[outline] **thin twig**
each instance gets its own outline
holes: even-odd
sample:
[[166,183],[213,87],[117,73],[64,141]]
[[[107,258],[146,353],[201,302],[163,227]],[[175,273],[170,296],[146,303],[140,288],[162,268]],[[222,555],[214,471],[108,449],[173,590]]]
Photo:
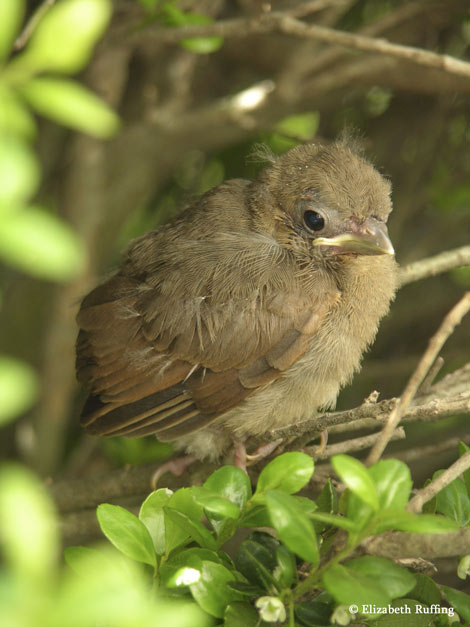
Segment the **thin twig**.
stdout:
[[407,284],[413,282],[445,272],[455,268],[470,265],[470,246],[466,246],[448,251],[408,264],[400,269],[400,288]]
[[[304,452],[313,456],[319,460],[328,459],[334,455],[353,452],[363,450],[372,446],[376,441],[380,434],[381,433],[375,433],[333,444],[326,447],[324,451],[317,453],[316,451],[318,447],[309,447],[304,449]],[[391,439],[392,441],[405,439],[405,433],[402,427],[400,427],[393,432]]]
[[409,501],[407,509],[414,513],[420,513],[424,504],[430,500],[444,488],[448,485],[462,473],[470,468],[470,451],[465,453],[455,462],[434,480],[426,486],[418,491],[413,498]]
[[14,50],[21,50],[26,44],[39,23],[44,16],[55,3],[57,0],[44,0],[38,7],[29,20],[20,34],[15,41],[14,46]]
[[411,376],[399,401],[390,414],[388,421],[379,438],[372,449],[367,459],[366,463],[370,465],[378,461],[389,441],[392,434],[398,425],[403,415],[408,407],[429,370],[432,366],[442,347],[455,328],[461,321],[464,316],[470,311],[470,292],[467,292],[445,317],[438,330],[434,336],[430,340],[428,347],[415,370]]
[[244,37],[255,34],[265,34],[271,32],[279,31],[289,35],[353,49],[358,51],[390,56],[411,62],[423,66],[441,70],[447,73],[470,78],[470,63],[461,60],[449,55],[443,55],[419,48],[392,43],[385,39],[372,37],[341,31],[324,26],[308,24],[296,19],[285,13],[274,12],[267,15],[260,16],[255,19],[243,19],[237,18],[215,22],[209,25],[191,26],[186,26],[174,29],[147,30],[144,37],[144,30],[138,33],[141,43],[146,36],[158,39],[162,43],[178,43],[181,39],[199,37],[218,36],[226,38]]

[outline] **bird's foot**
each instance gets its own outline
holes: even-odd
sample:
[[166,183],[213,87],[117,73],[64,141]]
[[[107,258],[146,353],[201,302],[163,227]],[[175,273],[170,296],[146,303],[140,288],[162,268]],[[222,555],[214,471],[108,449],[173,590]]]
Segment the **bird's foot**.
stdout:
[[176,476],[180,476],[197,458],[192,455],[188,455],[179,457],[169,461],[161,465],[155,472],[152,476],[151,483],[153,490],[155,490],[158,482],[162,475],[169,472]]
[[254,464],[268,456],[277,449],[278,446],[283,442],[283,438],[279,438],[279,439],[263,444],[257,447],[255,451],[251,454],[246,454],[246,457],[249,461],[247,465],[254,465]]
[[315,452],[317,455],[322,454],[325,450],[327,445],[328,439],[328,430],[326,429],[320,433],[320,443],[318,448]]

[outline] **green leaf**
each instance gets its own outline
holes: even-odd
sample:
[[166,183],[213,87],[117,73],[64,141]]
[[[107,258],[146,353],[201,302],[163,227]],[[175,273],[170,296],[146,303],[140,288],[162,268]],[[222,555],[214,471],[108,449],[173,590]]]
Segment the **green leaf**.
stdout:
[[[470,469],[467,469],[463,474],[464,481],[466,486],[467,492],[470,496]],[[464,455],[465,453],[470,451],[470,447],[463,442],[459,442],[459,455],[460,457]],[[469,269],[470,271],[470,266]]]
[[185,38],[180,40],[180,45],[187,50],[199,54],[209,54],[218,50],[223,46],[225,40],[221,37],[215,36],[207,36],[209,37]]
[[377,511],[380,505],[377,488],[373,479],[364,465],[354,458],[346,455],[335,455],[331,460],[335,471],[341,479],[345,485],[365,503],[370,506],[373,510]]
[[470,595],[450,587],[442,585],[441,589],[444,593],[447,600],[466,623],[470,623]]
[[325,513],[321,512],[314,512],[309,515],[312,520],[318,522],[326,523],[322,526],[325,528],[328,526],[333,526],[349,531],[354,532],[358,530],[356,523],[349,519],[344,517]]
[[38,163],[34,154],[26,143],[16,138],[12,137],[2,136],[0,143],[0,214],[7,210],[11,211],[12,205],[20,204],[26,201],[35,192],[38,185],[40,176]]
[[97,549],[83,546],[67,546],[64,551],[64,556],[66,564],[76,573],[86,575],[88,574],[88,565],[91,560],[95,559],[97,560],[102,559],[103,561],[107,559],[108,555],[100,552]]
[[[203,512],[203,507],[195,502],[193,493],[190,488],[183,488],[178,490],[171,496],[167,506],[180,511],[191,519],[199,522],[202,520]],[[173,549],[182,544],[187,542],[191,536],[186,529],[170,520],[168,520],[168,524],[165,524],[165,542],[167,555],[173,550]]]
[[124,508],[119,506],[108,504],[103,504],[97,507],[97,517],[102,531],[114,546],[127,556],[139,562],[145,563],[155,567],[156,563],[156,556],[152,539],[145,525],[133,514]]
[[[436,496],[436,511],[443,514],[456,521],[463,526],[470,524],[470,498],[464,481],[460,478],[457,478],[442,489]],[[443,471],[439,471],[433,474],[433,480],[440,475]]]
[[254,505],[256,506],[249,507],[242,517],[238,523],[240,526],[251,527],[270,527],[271,521],[267,509],[265,505]]
[[216,515],[227,518],[236,519],[240,516],[240,508],[225,497],[221,496],[215,492],[204,487],[202,487],[197,490],[194,497],[196,502],[204,507],[207,513]]
[[157,555],[163,555],[165,552],[165,527],[163,507],[167,504],[173,492],[165,488],[161,488],[151,493],[145,500],[140,508],[139,519],[143,522],[150,534]]
[[258,612],[249,603],[241,602],[232,602],[226,608],[224,614],[224,627],[259,627],[259,619]]
[[434,604],[439,605],[441,600],[441,596],[438,585],[429,577],[420,573],[413,573],[416,580],[415,587],[407,594],[407,598],[414,599],[429,606]]
[[276,556],[277,566],[274,573],[276,578],[279,582],[281,588],[286,588],[291,586],[297,579],[297,574],[296,561],[294,556],[285,546],[281,545],[276,548]]
[[39,113],[57,122],[74,129],[99,138],[108,138],[115,134],[119,127],[119,120],[117,116],[100,98],[77,82],[71,80],[51,78],[36,78],[31,80],[22,88],[21,92],[31,106]]
[[5,216],[0,223],[0,256],[7,262],[33,275],[57,281],[64,281],[77,275],[84,268],[85,252],[82,244],[70,227],[51,214],[40,208],[33,207]]
[[317,507],[319,512],[323,512],[331,514],[336,514],[338,511],[338,499],[337,494],[332,481],[329,477],[327,481],[322,489],[320,494],[316,500]]
[[0,3],[0,61],[6,57],[10,51],[22,21],[24,12],[24,0],[2,0]]
[[295,608],[295,616],[300,620],[302,625],[309,627],[330,626],[331,624],[330,619],[333,609],[332,605],[316,600],[313,601],[296,603]]
[[164,507],[165,522],[165,526],[167,529],[168,520],[179,527],[185,532],[187,537],[190,537],[198,543],[202,547],[214,550],[218,547],[211,533],[201,522],[192,519],[182,512],[171,507]]
[[240,599],[240,595],[226,585],[230,581],[235,581],[235,576],[228,569],[221,565],[210,561],[202,561],[201,577],[198,581],[190,585],[190,589],[193,596],[201,608],[214,617],[220,618],[224,615],[226,606],[232,602]]
[[273,575],[273,572],[276,565],[276,561],[274,552],[264,545],[254,539],[249,538],[242,543],[236,555],[236,564],[237,570],[245,576],[250,582],[260,586],[269,591],[275,591],[277,588],[277,583]]
[[319,563],[319,553],[316,536],[313,526],[308,517],[295,503],[295,499],[288,494],[280,491],[270,490],[265,496],[268,510],[272,524],[278,533],[281,540],[290,550],[303,559],[315,565]]
[[30,408],[37,396],[39,387],[36,375],[33,369],[27,364],[21,361],[5,356],[0,356],[0,426],[12,420],[22,413]]
[[380,581],[380,585],[386,590],[391,599],[397,598],[405,595],[414,588],[416,581],[413,575],[407,570],[399,566],[392,561],[385,558],[370,556],[364,556],[348,561],[347,566],[349,570],[365,576],[370,577],[373,582],[375,580]]
[[0,536],[2,540],[3,554],[10,564],[12,569],[24,577],[33,578],[36,585],[48,582],[56,567],[59,547],[58,527],[56,522],[53,504],[42,482],[26,469],[15,465],[5,464],[0,471]]
[[223,466],[210,475],[202,486],[222,496],[239,507],[241,509],[246,503],[251,496],[251,486],[249,478],[244,471],[237,467],[233,466]]
[[444,533],[458,529],[458,524],[452,520],[443,516],[428,514],[423,514],[417,515],[405,510],[383,510],[376,515],[375,519],[374,533],[381,533],[387,530],[395,530],[420,533]]
[[411,474],[409,469],[404,462],[394,459],[382,460],[370,467],[368,472],[376,484],[379,500],[380,508],[404,509],[407,505],[412,486]]
[[63,0],[51,8],[41,20],[32,35],[29,43],[24,53],[16,58],[15,67],[26,68],[35,72],[42,71],[52,71],[68,73],[74,73],[82,69],[87,63],[91,55],[94,46],[103,33],[109,21],[111,14],[111,3],[107,0]]
[[[14,91],[10,89],[4,84],[0,84],[0,132],[2,135],[2,143],[9,134],[12,139],[15,135],[28,140],[32,140],[36,134],[36,123],[31,113],[23,101],[17,95]],[[33,159],[33,154],[29,147],[24,147],[31,155],[30,159]],[[33,166],[38,169],[36,164]]]
[[305,112],[307,113],[296,114],[288,116],[279,121],[275,126],[276,131],[283,135],[292,136],[303,141],[311,140],[316,134],[319,126],[320,114],[317,112]]
[[324,574],[322,580],[327,591],[340,603],[346,605],[354,605],[359,606],[372,604],[383,607],[389,603],[391,597],[378,580],[349,569],[345,566],[337,564],[330,567]]
[[304,453],[296,452],[288,452],[279,456],[274,459],[264,467],[259,476],[255,495],[259,495],[269,490],[277,489],[290,494],[297,492],[305,486],[310,480],[313,474],[314,468],[314,463],[312,458]]

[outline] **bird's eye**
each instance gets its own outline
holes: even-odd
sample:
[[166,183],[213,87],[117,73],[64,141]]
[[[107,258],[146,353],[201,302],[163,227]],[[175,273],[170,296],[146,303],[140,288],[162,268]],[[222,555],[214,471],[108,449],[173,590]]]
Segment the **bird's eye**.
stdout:
[[322,215],[317,212],[310,210],[306,210],[303,216],[304,223],[307,228],[311,231],[315,231],[316,232],[320,231],[324,228],[325,224],[325,220]]

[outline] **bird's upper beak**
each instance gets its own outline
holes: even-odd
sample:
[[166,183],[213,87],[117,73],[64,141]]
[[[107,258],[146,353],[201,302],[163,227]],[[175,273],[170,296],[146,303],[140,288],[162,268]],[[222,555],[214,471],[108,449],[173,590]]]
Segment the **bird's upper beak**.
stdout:
[[386,225],[374,218],[368,218],[362,224],[352,223],[350,227],[342,233],[333,237],[318,237],[311,243],[315,246],[326,246],[332,248],[332,253],[343,254],[353,253],[357,254],[368,255],[394,254],[394,249],[388,234]]

